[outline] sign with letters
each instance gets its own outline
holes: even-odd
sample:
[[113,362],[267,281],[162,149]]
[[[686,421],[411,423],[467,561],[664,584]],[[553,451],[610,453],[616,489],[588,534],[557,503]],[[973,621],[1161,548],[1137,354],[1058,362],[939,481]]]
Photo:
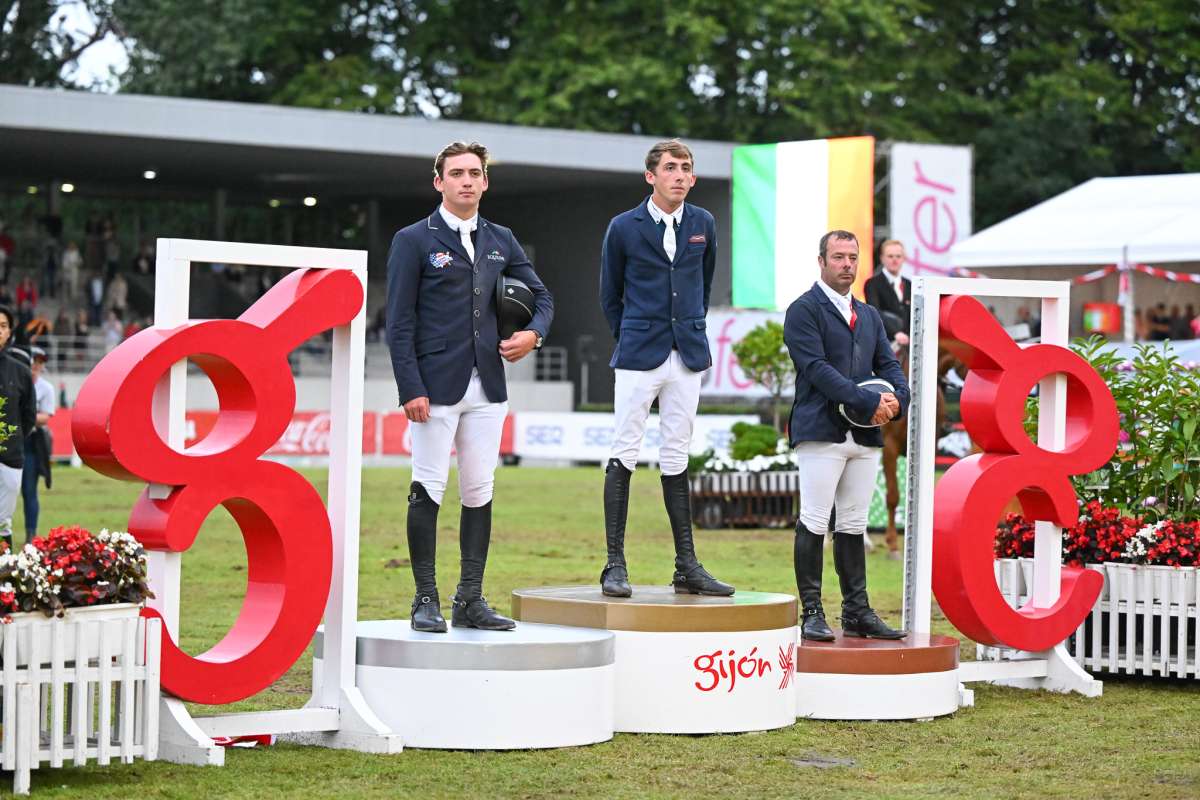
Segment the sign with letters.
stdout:
[[889,182],[890,188],[889,211],[890,237],[904,243],[907,259],[902,272],[909,277],[925,273],[948,274],[951,268],[950,247],[972,233],[972,152],[970,147],[897,143],[891,147]]

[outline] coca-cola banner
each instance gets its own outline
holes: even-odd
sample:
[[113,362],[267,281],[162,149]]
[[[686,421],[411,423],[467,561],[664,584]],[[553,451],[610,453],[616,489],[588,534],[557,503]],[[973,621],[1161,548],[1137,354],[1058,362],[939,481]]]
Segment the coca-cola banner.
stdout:
[[946,274],[951,267],[950,250],[952,245],[967,238],[972,233],[972,150],[965,146],[954,146],[896,143],[891,146],[889,184],[889,220],[891,237],[905,245],[906,261],[902,271],[909,276],[920,274]]
[[[270,456],[325,456],[329,454],[329,441],[331,426],[331,416],[329,412],[296,412],[284,433],[265,455]],[[186,415],[185,447],[192,447],[210,433],[216,423],[218,411],[188,411]],[[366,411],[363,416],[363,454],[371,455],[377,452],[377,435],[378,413]]]

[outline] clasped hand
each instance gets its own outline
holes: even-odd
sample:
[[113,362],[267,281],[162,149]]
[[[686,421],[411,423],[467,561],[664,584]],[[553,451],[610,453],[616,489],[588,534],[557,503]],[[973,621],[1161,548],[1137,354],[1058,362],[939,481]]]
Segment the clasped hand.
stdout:
[[881,394],[879,404],[871,419],[871,425],[881,425],[889,421],[894,418],[899,414],[900,408],[899,402],[893,393],[886,392]]

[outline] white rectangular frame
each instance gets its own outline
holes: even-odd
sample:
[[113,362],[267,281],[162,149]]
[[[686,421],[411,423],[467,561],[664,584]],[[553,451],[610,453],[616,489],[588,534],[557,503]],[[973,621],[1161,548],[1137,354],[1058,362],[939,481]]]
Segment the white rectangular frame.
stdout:
[[[1069,345],[1070,282],[918,276],[913,279],[913,294],[909,383],[911,392],[905,520],[903,628],[911,633],[929,633],[932,609],[933,513],[935,459],[937,372],[941,298],[949,295],[1032,298],[1041,300],[1041,342],[1065,347]],[[1027,687],[1080,692],[1089,696],[1100,695],[1102,684],[1083,671],[1059,644],[1055,649],[1036,654],[1022,653],[1019,660],[967,667],[962,680],[989,680]],[[1049,606],[1059,598],[1061,571],[1061,529],[1050,522],[1036,522],[1032,600],[1039,606]],[[1066,377],[1054,374],[1040,381],[1038,445],[1060,451],[1065,445],[1066,415]],[[1028,676],[1030,660],[1047,662],[1035,677]],[[964,693],[964,704],[969,704],[969,692]]]
[[[225,749],[215,745],[211,737],[262,734],[288,735],[307,743],[372,752],[400,752],[402,742],[368,709],[355,684],[355,654],[357,614],[366,302],[351,322],[333,329],[331,388],[331,424],[327,506],[334,540],[331,585],[324,616],[324,670],[305,709],[221,715],[192,719],[181,700],[164,697],[160,754],[167,760],[196,764],[223,764]],[[175,328],[189,320],[190,271],[192,263],[215,263],[291,269],[310,268],[351,270],[368,292],[366,251],[178,239],[157,239],[154,325],[161,328]],[[170,447],[183,450],[186,430],[186,361],[179,361],[161,381],[156,392],[153,412],[156,426]],[[150,583],[157,597],[150,604],[161,613],[168,631],[178,639],[181,554],[155,551],[150,554]],[[165,497],[172,487],[151,485],[153,496]]]

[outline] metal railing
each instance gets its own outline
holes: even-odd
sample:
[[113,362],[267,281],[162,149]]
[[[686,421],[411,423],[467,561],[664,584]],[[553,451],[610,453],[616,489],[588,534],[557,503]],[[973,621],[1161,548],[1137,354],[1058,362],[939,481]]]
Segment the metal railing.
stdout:
[[[34,343],[47,352],[47,371],[52,374],[89,372],[110,350],[101,334],[92,333],[85,337],[49,335],[39,336]],[[319,335],[303,343],[289,357],[293,374],[298,377],[328,377],[332,361],[332,343]],[[567,350],[563,347],[545,347],[535,354],[535,381],[568,381]],[[393,376],[390,354],[384,342],[367,342],[365,372],[367,378],[388,379]],[[198,370],[192,365],[189,370]]]

